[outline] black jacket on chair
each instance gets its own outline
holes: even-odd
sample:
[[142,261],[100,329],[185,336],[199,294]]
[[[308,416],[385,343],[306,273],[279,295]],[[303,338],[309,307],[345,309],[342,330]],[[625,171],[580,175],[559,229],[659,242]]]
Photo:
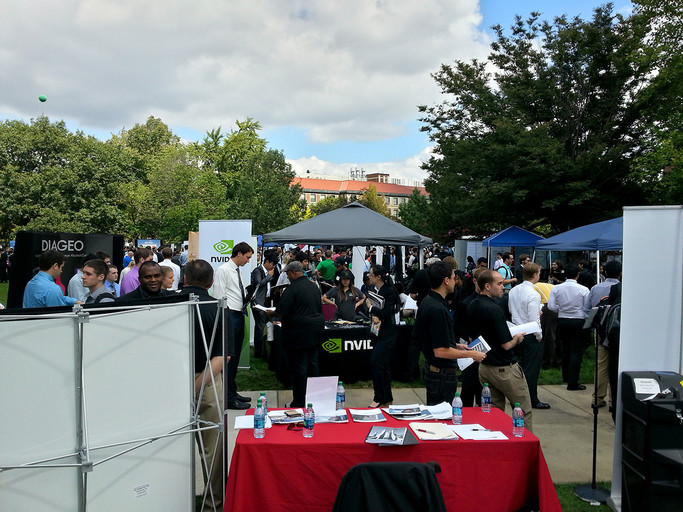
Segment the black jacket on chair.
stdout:
[[438,464],[434,463],[396,462],[374,462],[359,464],[351,468],[342,479],[334,504],[333,512],[433,512],[445,512],[446,508],[441,490],[436,475]]

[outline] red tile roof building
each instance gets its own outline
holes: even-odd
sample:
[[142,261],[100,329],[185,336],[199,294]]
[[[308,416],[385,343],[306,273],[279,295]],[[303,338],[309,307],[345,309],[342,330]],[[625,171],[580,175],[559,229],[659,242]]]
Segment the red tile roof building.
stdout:
[[353,180],[335,180],[295,177],[293,183],[301,186],[303,190],[303,197],[309,205],[331,196],[343,196],[347,197],[353,195],[360,196],[371,185],[376,188],[378,195],[383,196],[392,216],[398,216],[399,205],[407,202],[412,194],[413,190],[417,188],[422,195],[429,196],[424,187],[416,187],[395,184],[382,181],[375,181],[378,176],[380,180],[388,175],[368,175],[369,181]]

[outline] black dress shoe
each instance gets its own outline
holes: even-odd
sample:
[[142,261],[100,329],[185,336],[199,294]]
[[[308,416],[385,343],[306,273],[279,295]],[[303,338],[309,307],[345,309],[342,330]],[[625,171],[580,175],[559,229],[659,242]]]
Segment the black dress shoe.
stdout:
[[551,406],[547,403],[539,402],[533,405],[532,404],[532,408],[537,409],[550,409]]
[[251,397],[241,396],[243,395],[236,394],[235,396],[236,400],[243,402],[251,402]]
[[586,388],[586,386],[582,384],[577,384],[575,385],[569,385],[567,386],[567,390],[572,390],[570,391],[579,390],[585,390]]
[[244,402],[237,401],[228,403],[227,407],[228,409],[239,410],[245,410],[250,408],[251,407],[248,403]]

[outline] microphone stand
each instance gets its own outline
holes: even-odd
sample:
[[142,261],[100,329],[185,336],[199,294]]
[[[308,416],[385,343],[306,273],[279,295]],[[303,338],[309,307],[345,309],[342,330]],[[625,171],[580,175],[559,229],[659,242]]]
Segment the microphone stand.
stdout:
[[597,391],[598,387],[598,342],[599,334],[595,332],[595,340],[594,381],[595,385],[594,400],[592,405],[593,411],[593,436],[592,459],[592,478],[590,486],[586,484],[577,486],[573,489],[576,496],[582,500],[594,504],[606,503],[607,499],[610,495],[610,491],[596,486],[596,467],[597,445],[598,417],[599,412]]

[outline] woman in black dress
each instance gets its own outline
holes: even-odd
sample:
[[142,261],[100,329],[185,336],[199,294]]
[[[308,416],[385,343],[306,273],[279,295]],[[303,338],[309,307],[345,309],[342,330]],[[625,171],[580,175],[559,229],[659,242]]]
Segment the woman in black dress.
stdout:
[[393,401],[391,389],[391,367],[390,360],[391,350],[397,338],[397,329],[395,321],[395,315],[400,308],[398,297],[393,281],[385,267],[381,265],[374,265],[370,268],[369,275],[370,284],[374,286],[381,300],[373,302],[371,294],[366,302],[372,322],[372,329],[377,335],[371,358],[374,394],[373,403],[368,407],[389,406]]

